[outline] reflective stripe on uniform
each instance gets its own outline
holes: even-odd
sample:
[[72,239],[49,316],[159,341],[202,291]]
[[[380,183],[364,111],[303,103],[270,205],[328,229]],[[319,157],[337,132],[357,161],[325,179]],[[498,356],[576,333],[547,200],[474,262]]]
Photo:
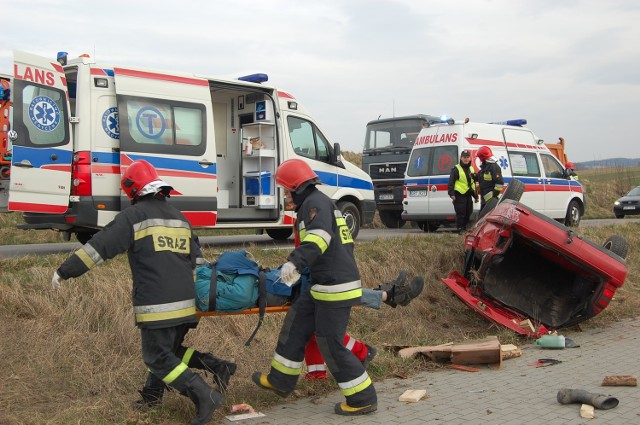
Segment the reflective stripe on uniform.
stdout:
[[344,396],[350,396],[362,391],[371,385],[372,383],[370,378],[366,371],[360,376],[350,381],[341,383],[342,382],[338,382],[341,391]]
[[191,316],[196,314],[195,299],[187,300],[164,304],[141,306],[134,306],[134,311],[137,322],[145,322],[165,320]]
[[190,229],[190,225],[186,222],[181,220],[175,219],[166,219],[157,218],[153,219],[147,219],[133,225],[134,233],[144,230],[151,227],[160,227],[183,228]]
[[325,364],[321,364],[319,365],[307,365],[308,371],[308,372],[327,371],[327,368]]
[[167,385],[171,383],[181,375],[184,371],[188,369],[187,365],[186,364],[181,362],[181,363],[172,370],[169,374],[165,376],[162,380]]
[[75,253],[85,265],[90,269],[95,266],[100,264],[104,261],[100,254],[89,244],[85,244],[85,245],[76,251]]
[[491,199],[492,197],[493,199],[493,191],[491,191],[489,192],[484,195],[483,196],[483,200],[484,198],[485,202]]
[[311,296],[315,299],[322,301],[342,301],[357,298],[362,296],[362,291],[361,280],[333,285],[326,285],[316,284],[311,287]]
[[331,241],[331,235],[324,230],[320,229],[312,229],[307,232],[305,232],[305,236],[301,238],[301,243],[313,243],[318,246],[322,253],[324,253],[328,247]]
[[287,359],[280,355],[275,353],[271,363],[271,366],[282,373],[288,375],[299,375],[302,370],[303,362],[298,362]]
[[188,365],[195,350],[191,348],[187,348],[181,360],[184,364]]
[[350,335],[349,334],[349,338],[346,344],[345,345],[346,348],[351,351],[353,348],[357,340]]
[[191,230],[188,228],[171,227],[163,226],[155,226],[151,227],[147,227],[143,229],[135,231],[134,235],[134,239],[138,240],[144,237],[154,235],[161,235],[168,236],[183,237],[190,238],[191,234]]
[[503,184],[495,184],[494,189],[495,191],[500,192],[504,186]]

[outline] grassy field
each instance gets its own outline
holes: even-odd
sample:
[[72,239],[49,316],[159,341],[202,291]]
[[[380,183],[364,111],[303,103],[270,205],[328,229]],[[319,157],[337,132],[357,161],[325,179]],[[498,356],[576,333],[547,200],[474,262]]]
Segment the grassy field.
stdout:
[[[6,373],[0,382],[0,424],[184,424],[193,414],[192,402],[174,392],[168,393],[161,408],[144,412],[135,411],[131,405],[144,381],[146,371],[140,355],[140,336],[134,325],[130,299],[131,281],[126,256],[120,256],[78,278],[65,282],[59,292],[50,290],[51,275],[68,254],[0,259],[0,367]],[[465,306],[446,289],[440,278],[461,267],[463,259],[463,237],[457,235],[436,234],[423,237],[409,236],[397,239],[357,242],[356,257],[365,286],[372,287],[395,278],[401,268],[426,277],[424,293],[407,307],[391,308],[385,305],[379,310],[354,308],[349,330],[354,336],[382,349],[383,345],[432,345],[497,335],[502,343],[522,344],[530,341],[489,323]],[[225,409],[233,403],[248,403],[260,410],[282,401],[255,388],[250,379],[251,372],[268,370],[283,316],[278,313],[269,315],[250,348],[243,345],[257,323],[256,315],[204,318],[197,329],[188,336],[187,343],[197,349],[235,360],[240,365],[228,391]],[[600,315],[582,324],[583,328],[602,326],[608,322],[637,315],[640,307],[640,224],[623,222],[617,226],[577,229],[580,234],[600,244],[612,234],[624,235],[630,246],[627,261],[629,270],[625,286],[618,290],[609,307]],[[381,349],[368,370],[374,381],[424,370],[436,371],[443,366],[420,359],[403,360]],[[601,199],[603,211],[607,209],[605,198],[618,196],[629,187],[620,183],[621,178],[610,179],[601,172],[580,173],[590,198]],[[48,240],[43,231],[31,233],[16,230],[17,214],[0,215],[0,233],[3,243],[21,243],[24,234],[36,241]],[[275,267],[284,261],[288,251],[264,250],[251,245],[247,250],[264,266]],[[313,383],[301,380],[293,397],[308,397],[336,390],[335,381]],[[213,260],[220,252],[215,247],[205,249],[205,256]],[[52,240],[60,241],[59,236],[51,231]],[[224,422],[220,411],[215,418]]]

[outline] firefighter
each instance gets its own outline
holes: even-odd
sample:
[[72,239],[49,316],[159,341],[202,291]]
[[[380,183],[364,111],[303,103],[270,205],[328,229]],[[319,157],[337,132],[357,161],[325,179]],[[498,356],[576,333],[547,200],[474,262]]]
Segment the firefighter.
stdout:
[[[65,261],[54,273],[52,280],[53,288],[59,288],[63,280],[82,275],[90,269],[119,254],[127,251],[133,279],[133,307],[136,324],[140,328],[143,360],[149,371],[146,384],[141,393],[143,397],[142,404],[152,405],[160,402],[165,385],[169,385],[191,399],[196,407],[196,415],[190,424],[205,424],[210,420],[214,412],[223,402],[223,395],[209,386],[200,376],[192,371],[189,367],[205,368],[206,363],[212,367],[219,366],[219,361],[208,353],[203,354],[181,346],[188,331],[197,325],[193,268],[195,267],[197,247],[189,223],[183,215],[166,200],[172,187],[160,179],[152,165],[145,160],[136,160],[126,169],[121,180],[121,188],[131,201],[133,206],[119,213],[116,218]],[[228,369],[216,377],[225,386],[236,367],[233,363],[227,363]]]
[[476,176],[476,181],[478,182],[481,201],[481,210],[490,199],[498,197],[503,187],[504,183],[500,166],[497,163],[490,148],[486,146],[483,146],[478,149],[476,156],[481,160],[481,166]]
[[473,210],[473,202],[478,202],[478,196],[475,191],[474,176],[473,170],[471,167],[471,156],[469,150],[462,150],[459,163],[451,169],[448,185],[448,194],[452,200],[456,216],[456,226],[459,233],[465,231],[470,220],[471,214]]
[[315,187],[320,181],[317,175],[304,160],[290,159],[280,165],[275,173],[276,182],[290,192],[297,216],[296,226],[300,236],[300,245],[291,252],[286,263],[281,267],[281,279],[288,284],[292,284],[300,277],[299,271],[308,266],[310,273],[310,285],[303,290],[285,316],[268,376],[256,371],[251,378],[260,387],[285,398],[293,391],[303,367],[305,347],[315,330],[318,345],[330,371],[336,380],[346,400],[335,405],[334,412],[341,415],[359,415],[377,411],[377,395],[371,380],[362,364],[344,344],[344,340],[352,306],[360,303],[362,292],[360,276],[353,253],[354,243],[343,216],[332,200]]
[[571,162],[566,162],[565,166],[567,170],[567,174],[569,177],[573,177],[574,180],[579,181],[579,178],[575,171],[575,167],[573,163]]

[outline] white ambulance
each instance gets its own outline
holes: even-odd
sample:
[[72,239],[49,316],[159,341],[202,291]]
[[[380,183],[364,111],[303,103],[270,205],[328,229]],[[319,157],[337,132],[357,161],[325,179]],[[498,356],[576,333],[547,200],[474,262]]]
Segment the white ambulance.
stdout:
[[[481,163],[475,154],[481,146],[488,146],[492,151],[497,163],[502,170],[506,189],[511,179],[516,178],[525,184],[521,202],[543,214],[572,226],[577,226],[584,212],[585,204],[583,186],[569,175],[563,165],[531,130],[525,127],[527,120],[513,120],[497,123],[474,123],[467,120],[463,122],[451,120],[447,123],[434,124],[422,129],[413,146],[405,175],[402,219],[415,222],[425,231],[435,231],[440,225],[455,222],[455,213],[447,188],[450,171],[459,161],[460,153],[464,150],[470,150],[475,171],[479,170]],[[474,205],[474,216],[478,213],[480,203]]]
[[67,62],[65,53],[56,61],[15,50],[14,59],[12,158],[9,203],[9,210],[24,212],[25,229],[53,229],[63,232],[67,239],[73,233],[83,243],[129,205],[119,185],[122,172],[134,160],[145,159],[155,166],[161,178],[174,187],[170,201],[183,212],[195,228],[229,229],[240,228],[264,230],[276,240],[291,236],[294,212],[275,183],[275,170],[282,161],[292,158],[305,159],[322,180],[321,190],[334,199],[345,216],[354,238],[362,224],[371,222],[376,211],[371,177],[357,167],[341,159],[339,143],[331,144],[314,120],[292,95],[261,83],[267,80],[267,75],[257,74],[232,80],[145,70],[126,67],[100,65],[86,55]]

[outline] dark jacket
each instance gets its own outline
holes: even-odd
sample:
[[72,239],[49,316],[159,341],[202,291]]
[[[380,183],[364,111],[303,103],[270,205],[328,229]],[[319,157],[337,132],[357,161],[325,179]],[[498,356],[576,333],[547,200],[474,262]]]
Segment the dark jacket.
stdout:
[[197,324],[195,301],[194,274],[196,245],[193,238],[190,225],[181,212],[167,202],[163,195],[158,195],[141,198],[136,204],[119,213],[113,221],[95,235],[60,266],[57,273],[64,279],[80,276],[93,267],[126,251],[129,259],[133,280],[132,298],[136,322],[139,327],[152,328],[162,328],[188,323]]
[[478,171],[476,179],[479,183],[479,188],[482,201],[485,203],[494,197],[497,197],[500,193],[504,185],[501,168],[497,163],[493,162],[485,161],[481,166],[480,170]]
[[318,190],[312,185],[307,188],[301,199],[294,199],[297,205],[296,211],[297,215],[296,224],[300,237],[300,245],[288,256],[288,260],[292,262],[300,272],[308,266],[310,274],[311,295],[318,302],[326,302],[336,306],[356,305],[360,303],[360,298],[362,293],[360,277],[353,252],[354,246],[353,239],[339,209],[330,198]]

